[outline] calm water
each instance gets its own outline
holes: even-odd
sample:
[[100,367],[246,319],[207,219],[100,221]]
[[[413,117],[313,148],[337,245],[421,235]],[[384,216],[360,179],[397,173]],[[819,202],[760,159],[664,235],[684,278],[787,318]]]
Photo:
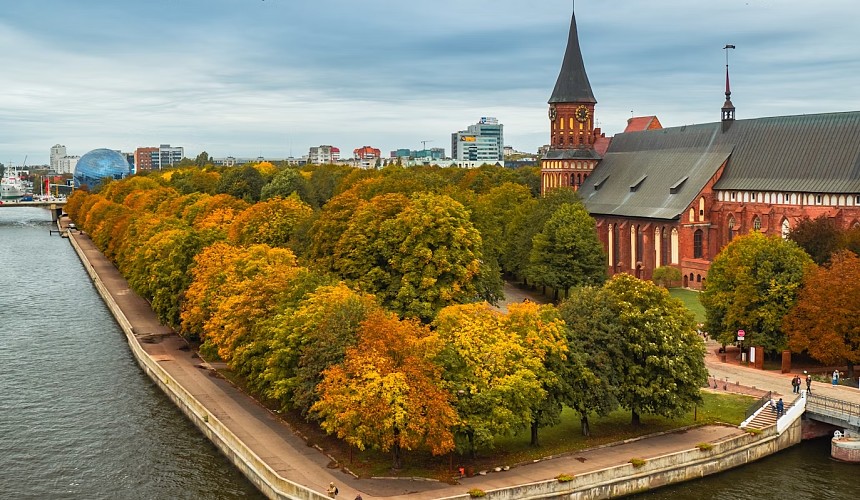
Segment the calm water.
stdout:
[[1,208],[0,213],[0,499],[144,499],[191,498],[221,499],[262,497],[151,382],[138,367],[130,353],[122,333],[99,298],[68,241],[55,235],[49,236],[50,214],[37,208]]

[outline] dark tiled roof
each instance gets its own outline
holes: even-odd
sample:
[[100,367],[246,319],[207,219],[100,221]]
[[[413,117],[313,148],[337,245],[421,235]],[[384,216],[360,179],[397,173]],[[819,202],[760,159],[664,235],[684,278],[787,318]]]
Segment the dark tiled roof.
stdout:
[[724,174],[714,189],[774,191],[818,193],[860,193],[860,111],[822,114],[786,116],[736,121],[728,131],[726,139],[737,144]]
[[587,148],[578,148],[574,149],[551,149],[545,154],[545,159],[554,160],[586,159],[595,160],[601,159],[601,155],[596,152],[595,150]]
[[579,44],[575,16],[572,14],[568,43],[560,72],[553,92],[548,103],[562,103],[579,102],[596,103],[585,69]]
[[[722,133],[722,123],[715,123],[619,134],[614,137],[604,158],[582,186],[581,193],[591,213],[667,219],[678,217],[727,159],[727,166],[714,189],[820,193],[860,193],[860,112],[775,117],[734,121],[726,133]],[[636,190],[630,188],[639,182]]]

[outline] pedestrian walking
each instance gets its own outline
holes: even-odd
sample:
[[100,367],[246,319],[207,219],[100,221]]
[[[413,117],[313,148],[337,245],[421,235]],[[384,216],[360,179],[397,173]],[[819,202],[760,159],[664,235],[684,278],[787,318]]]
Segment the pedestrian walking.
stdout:
[[812,379],[810,374],[807,374],[806,379],[806,381],[807,393],[811,393],[811,385]]
[[837,385],[838,385],[840,375],[838,370],[834,370],[832,377],[832,385],[836,386]]
[[334,498],[338,495],[339,491],[338,489],[333,482],[330,482],[329,488],[328,488],[327,492],[329,497]]
[[792,392],[795,393],[799,393],[800,381],[799,377],[800,376],[796,375],[792,378],[791,385],[792,383]]
[[783,415],[784,411],[784,403],[781,397],[776,404],[777,418],[781,417]]

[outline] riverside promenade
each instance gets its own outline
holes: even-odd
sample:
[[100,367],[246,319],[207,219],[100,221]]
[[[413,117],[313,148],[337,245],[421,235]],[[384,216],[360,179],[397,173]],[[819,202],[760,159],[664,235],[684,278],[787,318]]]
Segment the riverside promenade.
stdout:
[[[359,492],[364,499],[403,497],[418,499],[463,498],[469,489],[477,488],[487,491],[549,481],[561,474],[578,475],[625,465],[634,457],[650,460],[695,449],[698,443],[720,443],[746,434],[736,427],[711,425],[611,445],[513,467],[509,470],[460,479],[455,485],[419,479],[357,479],[346,472],[329,466],[333,462],[324,452],[308,445],[275,415],[226,381],[218,377],[189,348],[183,339],[160,323],[146,301],[133,292],[126,281],[84,233],[71,232],[70,238],[101,293],[110,295],[106,300],[123,328],[130,329],[129,342],[136,357],[141,350],[149,359],[138,361],[152,377],[147,363],[156,363],[188,394],[233,434],[260,462],[253,465],[271,469],[279,476],[306,489],[294,498],[325,498],[329,482],[334,482],[340,490],[339,498],[354,499]],[[231,448],[224,453],[243,470]],[[167,392],[168,381],[155,380]],[[203,424],[204,433],[213,438]]]

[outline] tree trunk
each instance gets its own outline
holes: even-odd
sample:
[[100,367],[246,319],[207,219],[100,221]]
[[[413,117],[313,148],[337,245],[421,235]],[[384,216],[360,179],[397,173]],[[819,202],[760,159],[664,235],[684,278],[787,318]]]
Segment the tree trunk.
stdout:
[[474,439],[474,430],[470,430],[466,432],[469,444],[469,454],[472,459],[476,458]]
[[554,302],[558,302],[559,296],[559,290],[558,288],[554,288],[554,296],[553,300]]
[[638,427],[640,424],[640,416],[635,409],[631,411],[632,415],[632,425]]
[[847,365],[847,377],[852,378],[854,377],[854,363],[848,360]]
[[536,419],[531,422],[531,446],[536,447],[540,446],[538,436],[538,423]]
[[399,442],[399,437],[400,433],[399,429],[394,429],[394,442],[392,447],[393,461],[393,470],[400,470],[402,467],[402,463],[401,450]]
[[582,414],[581,417],[581,431],[583,436],[588,437],[590,436],[590,427],[587,414]]

